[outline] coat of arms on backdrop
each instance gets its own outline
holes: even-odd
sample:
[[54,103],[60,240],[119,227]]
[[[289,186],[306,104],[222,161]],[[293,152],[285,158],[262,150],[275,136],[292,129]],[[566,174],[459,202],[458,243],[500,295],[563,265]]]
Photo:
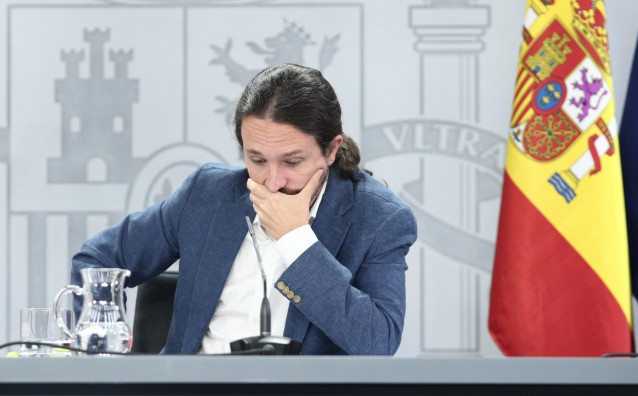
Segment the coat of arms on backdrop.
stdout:
[[[338,48],[339,34],[325,38],[320,46],[314,41],[310,33],[298,24],[284,20],[284,29],[275,35],[264,39],[263,45],[252,41],[245,43],[253,53],[262,57],[267,67],[283,63],[294,63],[314,67],[321,71],[330,64]],[[248,67],[234,60],[231,54],[233,43],[232,39],[228,39],[224,46],[212,44],[211,47],[214,52],[214,57],[209,63],[223,66],[230,80],[239,84],[243,87],[247,85],[251,78],[257,74],[261,69]],[[224,96],[220,96],[216,98],[222,105],[216,109],[216,112],[225,114],[228,121],[232,120],[237,101]],[[312,55],[315,59],[310,60],[306,53],[313,49]]]

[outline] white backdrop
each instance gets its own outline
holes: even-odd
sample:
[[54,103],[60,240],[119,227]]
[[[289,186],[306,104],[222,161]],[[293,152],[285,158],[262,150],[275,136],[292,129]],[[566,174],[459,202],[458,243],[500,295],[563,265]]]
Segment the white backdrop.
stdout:
[[[0,115],[0,342],[19,339],[19,307],[49,306],[56,291],[68,283],[70,258],[84,240],[121,219],[126,213],[144,208],[168,195],[196,165],[208,161],[241,164],[227,119],[244,85],[255,72],[273,63],[294,62],[320,68],[336,90],[343,107],[345,130],[361,145],[363,161],[413,208],[418,220],[419,238],[408,256],[408,308],[403,341],[397,356],[499,356],[487,332],[488,299],[506,141],[525,0],[393,0],[341,1],[143,0],[102,1],[0,0]],[[618,119],[622,110],[638,27],[632,16],[638,14],[638,1],[607,0],[607,16]]]

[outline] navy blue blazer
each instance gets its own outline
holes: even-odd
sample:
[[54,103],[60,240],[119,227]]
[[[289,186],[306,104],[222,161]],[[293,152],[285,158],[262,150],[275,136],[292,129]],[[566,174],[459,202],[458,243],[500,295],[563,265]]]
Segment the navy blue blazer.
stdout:
[[[303,343],[302,354],[366,354],[393,355],[400,343],[405,313],[405,257],[416,238],[416,222],[411,210],[386,187],[365,173],[356,170],[357,182],[342,178],[332,167],[327,186],[312,227],[319,240],[302,254],[275,282],[282,281],[301,298],[297,303],[291,300],[285,327],[284,335]],[[132,274],[127,280],[127,287],[136,286],[158,275],[179,258],[179,276],[171,325],[164,353],[196,353],[213,315],[224,284],[247,231],[245,215],[253,219],[255,215],[246,185],[248,174],[245,168],[208,163],[195,170],[172,196],[148,209],[128,215],[123,221],[88,240],[73,258],[72,283],[81,285],[80,269],[87,267],[117,267],[129,269]]]

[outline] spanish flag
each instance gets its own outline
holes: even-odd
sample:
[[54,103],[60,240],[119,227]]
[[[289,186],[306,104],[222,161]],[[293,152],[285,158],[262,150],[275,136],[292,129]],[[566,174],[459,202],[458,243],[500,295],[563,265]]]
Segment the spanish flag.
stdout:
[[602,0],[527,0],[509,135],[490,301],[489,330],[502,352],[510,356],[595,356],[633,351],[631,296],[627,237],[620,158],[618,147],[618,125],[615,114],[604,4]]

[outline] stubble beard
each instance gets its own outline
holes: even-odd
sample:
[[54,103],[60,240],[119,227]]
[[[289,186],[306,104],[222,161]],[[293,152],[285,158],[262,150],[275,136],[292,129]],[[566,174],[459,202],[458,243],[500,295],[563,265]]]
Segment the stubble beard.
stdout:
[[[320,192],[327,177],[327,170],[324,170],[324,172],[321,177],[320,181],[316,189],[313,193],[309,204],[309,208],[311,208],[315,202],[318,197]],[[297,189],[293,190],[285,188],[283,188],[278,191],[280,192],[287,195],[294,195],[298,194],[301,190],[302,189]]]

